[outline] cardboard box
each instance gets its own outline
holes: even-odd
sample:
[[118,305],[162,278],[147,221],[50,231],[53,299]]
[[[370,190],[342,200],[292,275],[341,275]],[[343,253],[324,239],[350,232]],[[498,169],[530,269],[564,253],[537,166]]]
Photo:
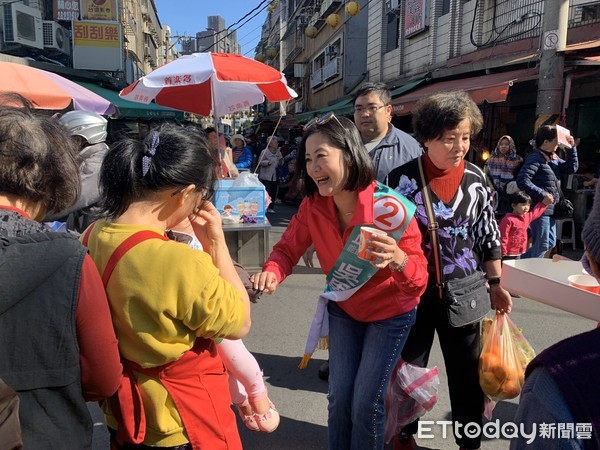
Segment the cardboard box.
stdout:
[[241,187],[233,186],[233,180],[220,180],[215,191],[214,204],[223,218],[223,223],[240,223],[242,215],[252,218],[255,218],[258,223],[264,223],[266,216],[266,192],[264,186],[245,186]]

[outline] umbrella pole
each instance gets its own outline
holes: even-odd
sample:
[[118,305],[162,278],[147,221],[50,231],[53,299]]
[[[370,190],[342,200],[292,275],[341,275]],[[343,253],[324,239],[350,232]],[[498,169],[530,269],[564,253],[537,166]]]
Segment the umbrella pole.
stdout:
[[212,75],[210,79],[211,89],[211,105],[212,113],[214,120],[216,133],[217,143],[217,150],[219,169],[219,173],[222,179],[224,178],[223,165],[223,160],[222,151],[225,153],[226,149],[220,149],[220,143],[219,128],[218,117],[216,113],[214,101],[214,81]]
[[223,170],[223,156],[222,152],[226,152],[226,149],[221,149],[220,144],[220,135],[218,126],[219,126],[217,117],[214,113],[214,108],[213,110],[213,118],[215,126],[216,137],[217,141],[217,151],[218,163],[219,167],[218,168],[221,179],[225,178]]

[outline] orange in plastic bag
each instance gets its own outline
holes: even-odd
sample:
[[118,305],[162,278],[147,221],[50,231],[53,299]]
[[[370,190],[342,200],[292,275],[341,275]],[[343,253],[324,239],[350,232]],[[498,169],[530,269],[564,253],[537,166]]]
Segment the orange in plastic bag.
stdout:
[[494,318],[484,320],[482,336],[482,349],[479,362],[479,379],[482,390],[493,402],[517,397],[520,393],[524,382],[524,374],[528,363],[535,357],[535,353],[521,332],[506,314],[496,314]]

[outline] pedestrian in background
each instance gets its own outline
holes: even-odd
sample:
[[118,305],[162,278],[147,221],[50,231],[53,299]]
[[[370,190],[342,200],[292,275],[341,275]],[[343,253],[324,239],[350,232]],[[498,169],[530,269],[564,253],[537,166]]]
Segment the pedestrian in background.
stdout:
[[504,135],[498,141],[492,154],[485,164],[484,171],[488,176],[496,195],[497,204],[496,211],[501,214],[509,212],[512,208],[507,196],[506,189],[507,184],[515,179],[517,172],[520,168],[523,162],[523,158],[517,155],[516,147],[513,138],[508,135]]
[[111,396],[120,385],[122,370],[108,304],[100,276],[92,260],[74,234],[53,232],[39,222],[46,216],[68,209],[79,197],[81,188],[78,163],[78,149],[66,130],[57,120],[34,112],[26,100],[21,98],[21,108],[0,106],[0,276],[0,378],[19,395],[23,444],[25,449],[48,449],[52,448],[91,449],[93,422],[85,401],[99,401]]
[[82,232],[95,219],[93,208],[100,201],[99,183],[98,183],[100,168],[104,157],[109,148],[106,142],[108,121],[97,113],[77,110],[68,112],[59,117],[59,122],[66,128],[79,149],[79,168],[81,183],[81,193],[75,204],[57,214],[47,217],[45,221],[52,221],[56,220],[66,222],[67,229]]
[[208,138],[210,151],[217,162],[217,175],[219,179],[230,178],[236,178],[239,174],[237,167],[233,164],[232,157],[232,149],[226,145],[224,134],[217,136],[217,132],[215,128],[211,127],[207,127],[204,131]]
[[[407,218],[399,242],[384,232],[372,237],[368,248],[375,261],[366,264],[360,274],[368,274],[361,287],[350,289],[340,280],[338,301],[322,299],[328,310],[314,320],[329,320],[329,355],[330,359],[328,432],[330,449],[351,450],[384,449],[385,397],[393,370],[397,363],[408,332],[414,320],[416,308],[427,281],[426,262],[420,244],[421,236],[415,220]],[[361,225],[374,223],[383,212],[374,203],[382,191],[398,201],[395,194],[376,182],[373,164],[362,142],[356,126],[348,120],[330,114],[325,118],[318,118],[306,125],[297,160],[301,166],[295,169],[305,171],[306,197],[264,265],[261,273],[251,276],[255,288],[270,294],[292,273],[294,267],[310,245],[314,245],[320,264],[330,283],[335,283],[336,275],[343,279],[345,270],[355,267],[356,237]],[[352,272],[347,274],[349,281],[356,277]]]
[[513,211],[506,213],[499,223],[499,227],[501,236],[502,258],[504,260],[520,259],[521,255],[527,250],[528,238],[528,228],[531,222],[540,217],[545,211],[551,200],[546,198],[539,202],[531,210],[531,197],[522,190],[508,196]]
[[276,168],[283,162],[283,157],[279,147],[277,138],[272,136],[268,139],[267,147],[261,153],[258,161],[258,176],[260,180],[264,185],[271,199],[271,204],[266,213],[275,213],[274,206],[277,198],[279,182],[277,178]]
[[[82,235],[92,257],[102,273],[125,372],[127,386],[133,386],[130,390],[119,390],[119,396],[103,406],[114,449],[125,448],[132,443],[153,447],[188,449],[205,448],[219,450],[242,449],[231,402],[226,372],[212,340],[220,338],[238,339],[246,335],[250,327],[250,313],[248,296],[229,255],[219,213],[211,202],[216,178],[216,162],[210,153],[206,137],[201,131],[165,124],[148,134],[144,141],[128,139],[117,142],[104,158],[100,177],[102,196],[102,217]],[[170,240],[164,234],[187,218],[191,223],[195,234],[204,248],[200,251]],[[145,416],[145,424],[139,421],[139,409]]]
[[[429,222],[424,201],[424,189],[428,189],[437,224],[437,235],[440,263],[443,267],[442,286],[437,285],[437,276],[430,276],[428,285],[417,310],[417,317],[402,353],[402,360],[420,367],[427,367],[435,332],[437,332],[446,367],[454,430],[471,422],[482,426],[483,394],[479,384],[478,367],[480,348],[481,320],[461,327],[451,326],[448,316],[445,284],[450,280],[464,279],[478,271],[485,271],[490,287],[491,307],[500,312],[510,313],[512,302],[509,293],[500,287],[501,265],[500,236],[484,174],[477,166],[464,160],[470,146],[471,138],[479,133],[483,125],[483,118],[477,106],[464,91],[438,93],[421,100],[413,114],[413,127],[416,137],[425,149],[425,155],[393,170],[388,177],[390,185],[417,204],[417,218],[423,237],[423,243],[430,274],[435,274],[437,263],[433,252]],[[416,421],[404,427],[396,442],[398,448],[412,449],[415,445],[413,435],[417,433],[418,425]],[[481,438],[455,434],[455,440],[460,449],[479,449]],[[419,159],[423,166],[426,186],[422,182],[419,169]]]
[[578,157],[573,136],[568,136],[572,147],[566,150],[567,159],[563,160],[557,156],[556,152],[558,148],[558,139],[556,126],[550,125],[544,125],[536,131],[535,142],[536,148],[526,155],[523,165],[516,178],[518,187],[527,193],[535,203],[545,199],[550,202],[548,207],[542,216],[530,224],[530,231],[532,242],[531,247],[523,254],[522,258],[537,258],[544,257],[556,244],[556,225],[553,216],[554,206],[561,198],[561,176],[574,173],[578,170]]
[[235,134],[231,137],[233,162],[238,170],[249,170],[252,168],[253,160],[253,154],[251,148],[246,144],[246,140],[241,134]]

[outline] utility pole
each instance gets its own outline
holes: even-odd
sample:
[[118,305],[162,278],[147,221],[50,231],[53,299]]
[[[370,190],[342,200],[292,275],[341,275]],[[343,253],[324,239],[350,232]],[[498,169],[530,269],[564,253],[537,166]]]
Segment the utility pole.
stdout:
[[[536,109],[535,132],[541,125],[555,123],[559,120],[563,107],[563,86],[564,56],[562,52],[565,48],[567,35],[569,4],[569,0],[546,0],[544,4],[543,29],[540,53],[539,76]],[[568,105],[564,105],[565,110]]]

